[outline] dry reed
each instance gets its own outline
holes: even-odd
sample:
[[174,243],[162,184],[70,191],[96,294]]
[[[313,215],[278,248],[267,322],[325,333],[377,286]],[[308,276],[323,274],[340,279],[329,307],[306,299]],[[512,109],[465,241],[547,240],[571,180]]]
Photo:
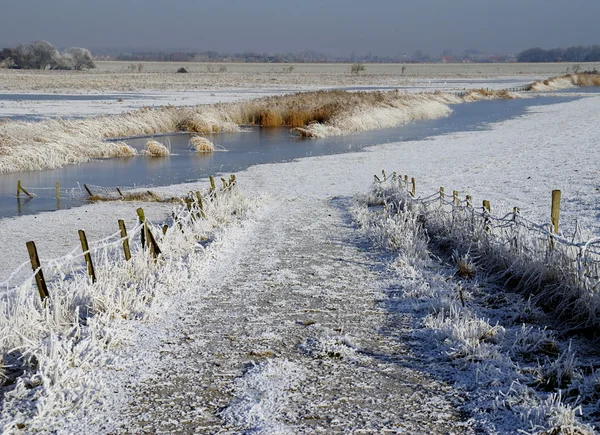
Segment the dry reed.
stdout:
[[155,140],[149,140],[146,144],[147,152],[144,154],[153,157],[164,157],[170,155],[170,150],[166,146],[159,142]]
[[600,74],[594,73],[578,73],[574,74],[570,74],[563,76],[550,78],[546,80],[536,82],[531,85],[531,89],[535,91],[550,91],[580,86],[592,87],[593,86],[600,86]]
[[204,137],[200,136],[194,136],[189,140],[190,145],[196,152],[205,153],[209,153],[214,152],[215,148],[213,143]]

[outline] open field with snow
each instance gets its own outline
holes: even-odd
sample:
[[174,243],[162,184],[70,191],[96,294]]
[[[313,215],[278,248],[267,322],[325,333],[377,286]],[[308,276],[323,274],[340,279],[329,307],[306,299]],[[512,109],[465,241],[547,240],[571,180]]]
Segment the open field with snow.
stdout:
[[[590,94],[574,101],[535,108],[518,118],[491,125],[489,129],[371,147],[365,151],[256,166],[237,174],[238,187],[206,205],[206,219],[192,219],[183,206],[167,203],[118,201],[97,203],[69,210],[0,220],[0,272],[1,292],[17,292],[14,298],[2,296],[0,334],[5,380],[0,421],[2,433],[320,433],[383,432],[476,434],[540,433],[558,427],[565,434],[589,434],[599,425],[600,364],[593,335],[568,334],[565,327],[520,294],[508,292],[481,268],[465,278],[456,273],[459,261],[424,233],[418,215],[373,207],[380,192],[370,189],[374,174],[397,172],[417,178],[417,196],[435,195],[440,186],[472,195],[477,206],[487,198],[497,216],[519,207],[523,216],[543,224],[549,220],[551,189],[563,190],[561,229],[570,234],[579,224],[585,237],[600,236],[599,126],[592,114],[600,111],[600,96]],[[117,219],[124,219],[135,237],[133,262],[124,264],[118,236],[110,249],[95,250],[99,280],[92,285],[79,251],[77,229],[84,229],[92,242],[117,232]],[[35,240],[54,298],[43,309],[31,278],[25,241]],[[135,208],[142,206],[165,255],[156,263],[140,250]],[[200,190],[207,197],[207,181],[151,189],[159,194],[180,196]],[[404,100],[378,108],[380,128],[395,106],[410,105]],[[475,73],[465,69],[455,73],[500,83],[491,71]],[[399,71],[387,72],[372,80],[388,80]],[[419,118],[423,103],[403,122]],[[163,223],[169,226],[166,237],[159,236]],[[135,76],[117,71],[109,73],[131,79]],[[184,233],[172,216],[174,206]],[[345,117],[332,126],[344,128]],[[238,74],[234,67],[221,75]],[[62,125],[76,130],[77,122]]]
[[[365,73],[351,74],[349,64],[226,64],[182,63],[158,63],[98,62],[98,69],[89,71],[34,71],[0,70],[0,93],[83,93],[116,92],[219,90],[232,89],[303,90],[319,88],[361,87],[421,87],[427,89],[460,89],[486,86],[488,82],[509,81],[511,86],[574,72],[575,65],[567,63],[509,64],[365,64]],[[587,63],[579,65],[584,70],[600,69],[600,63]],[[226,72],[208,72],[207,66],[217,70],[220,65],[225,66]],[[175,71],[182,66],[190,71],[186,74],[179,74]],[[137,67],[141,63],[142,71],[137,73]],[[132,64],[136,68],[134,73],[129,68]]]

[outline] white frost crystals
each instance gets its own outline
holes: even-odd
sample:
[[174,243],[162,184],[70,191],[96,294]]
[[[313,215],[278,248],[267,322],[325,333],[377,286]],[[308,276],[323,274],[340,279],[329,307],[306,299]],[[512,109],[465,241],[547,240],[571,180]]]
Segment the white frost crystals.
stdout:
[[[483,271],[477,270],[476,275],[460,277],[453,272],[451,245],[444,249],[436,245],[435,256],[431,253],[426,235],[431,232],[436,216],[425,212],[407,193],[399,193],[404,187],[395,188],[388,182],[376,182],[370,195],[360,198],[354,216],[362,231],[377,246],[395,254],[395,258],[389,260],[391,267],[399,267],[399,283],[407,309],[421,313],[421,325],[414,333],[427,357],[437,360],[439,365],[451,364],[454,387],[467,397],[466,409],[488,433],[539,433],[543,431],[558,433],[591,434],[598,414],[598,373],[586,374],[588,366],[597,361],[586,346],[586,340],[574,338],[571,344],[544,325],[554,325],[550,317],[530,306],[531,302],[494,284],[493,277],[487,278]],[[415,235],[400,239],[401,243],[388,243],[382,234],[402,234]],[[415,246],[419,246],[417,257],[430,261],[419,261],[419,267],[415,267],[414,252]]]
[[[85,408],[100,407],[111,400],[113,386],[105,382],[96,382],[96,375],[101,369],[119,371],[120,367],[111,367],[111,353],[126,345],[135,332],[136,325],[157,316],[172,295],[201,288],[196,284],[202,277],[203,265],[218,247],[219,234],[238,222],[254,208],[255,202],[246,198],[236,188],[218,192],[216,199],[204,202],[205,219],[197,218],[198,211],[193,208],[191,213],[184,205],[174,208],[175,221],[163,236],[159,225],[150,227],[163,253],[156,262],[138,245],[140,226],[129,231],[132,259],[124,262],[119,235],[90,245],[98,282],[92,283],[87,275],[80,254],[73,254],[56,261],[42,263],[50,295],[43,307],[31,278],[21,285],[14,285],[0,296],[0,352],[9,357],[19,371],[13,378],[14,388],[5,390],[0,417],[0,432],[7,433],[20,430],[50,432],[64,426],[68,419],[78,420],[78,412],[86,413]],[[88,424],[101,425],[106,423],[91,415]],[[199,240],[215,240],[216,242],[199,244]],[[73,253],[82,251],[77,247]]]
[[292,362],[285,360],[268,360],[253,367],[241,378],[235,382],[234,391],[236,398],[230,406],[224,411],[223,416],[230,424],[250,430],[254,433],[265,434],[294,434],[293,428],[285,425],[285,411],[293,395],[298,393],[294,390],[304,378],[305,374],[304,368]]

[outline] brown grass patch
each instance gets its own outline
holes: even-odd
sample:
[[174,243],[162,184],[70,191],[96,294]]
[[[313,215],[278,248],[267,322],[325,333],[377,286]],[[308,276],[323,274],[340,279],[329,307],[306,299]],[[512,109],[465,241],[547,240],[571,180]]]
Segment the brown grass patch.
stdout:
[[147,151],[146,155],[154,157],[162,157],[169,156],[170,152],[168,148],[161,143],[155,140],[149,140],[146,144]]
[[583,73],[581,74],[576,74],[575,83],[580,86],[592,87],[593,86],[600,86],[600,74],[596,73]]
[[204,153],[209,153],[214,152],[214,147],[213,143],[206,138],[201,136],[193,136],[189,142],[190,146],[197,152]]
[[481,88],[482,89],[476,89],[469,92],[469,94],[476,94],[488,99],[513,99],[515,98],[509,91],[505,90],[493,90]]

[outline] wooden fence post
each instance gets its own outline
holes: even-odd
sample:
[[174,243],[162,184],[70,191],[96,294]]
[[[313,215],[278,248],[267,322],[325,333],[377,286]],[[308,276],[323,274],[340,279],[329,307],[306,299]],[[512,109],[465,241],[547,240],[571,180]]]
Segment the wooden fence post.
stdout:
[[[520,213],[520,209],[518,207],[514,207],[513,210],[513,216],[512,220],[514,227],[512,228],[516,228],[517,217],[518,217]],[[514,248],[516,251],[518,248],[518,240],[516,236],[512,238],[511,244]]]
[[491,204],[489,200],[484,200],[483,203],[483,207],[488,211],[486,212],[491,213]]
[[491,204],[489,200],[483,200],[483,204],[485,215],[484,222],[485,220],[485,230],[489,232],[491,229],[489,216],[487,215],[491,214]]
[[235,187],[236,183],[236,176],[233,174],[230,175],[229,184],[230,188],[231,188]]
[[558,235],[559,231],[559,220],[560,214],[561,190],[553,190],[552,193],[551,217],[551,221],[553,228],[553,233]]
[[93,195],[90,189],[87,185],[88,184],[84,184],[84,187],[90,197],[94,196]]
[[28,241],[26,244],[28,251],[33,271],[34,271],[39,294],[43,303],[48,296],[49,298],[49,293],[47,287],[41,267],[37,250],[35,243],[32,241]]
[[146,236],[151,255],[156,260],[161,253],[162,253],[151,231],[147,226],[147,222],[144,223],[146,234]]
[[210,186],[209,196],[210,195],[213,199],[216,195],[216,188],[215,181],[213,176],[210,176],[209,179],[211,188]]
[[459,204],[459,200],[458,195],[459,197],[459,192],[457,190],[453,190],[453,202],[457,207]]
[[17,183],[17,198],[20,198],[20,193],[21,191],[26,194],[29,198],[33,198],[33,195],[32,195],[24,188],[22,186],[21,180],[18,180]]
[[145,216],[143,208],[138,208],[136,211],[139,219],[139,223],[144,225],[142,226],[144,226],[141,232],[140,233],[142,248],[142,250],[144,250],[146,246],[146,229]]
[[467,207],[471,207],[472,205],[472,196],[470,195],[466,195],[466,205]]
[[196,195],[198,202],[199,212],[198,216],[202,218],[206,218],[205,213],[203,207],[203,203],[201,194],[198,190],[196,193]]
[[416,182],[414,177],[412,177],[411,180],[412,185],[411,194],[412,197],[415,197],[416,193]]
[[440,202],[442,203],[445,196],[444,187],[440,187],[439,191],[440,193]]
[[[557,235],[558,235],[559,230],[560,207],[561,195],[561,190],[552,190],[551,216],[552,232]],[[554,248],[554,240],[552,235],[549,240],[549,245],[551,250],[555,249]]]
[[57,209],[60,209],[60,184],[58,180],[56,183],[56,193]]
[[96,277],[92,259],[87,240],[85,233],[82,229],[78,231],[83,253],[84,251],[84,257],[86,261],[88,270],[88,274],[92,277],[92,283],[96,283]]
[[121,238],[123,239],[123,248],[126,262],[127,260],[128,262],[131,258],[131,254],[129,244],[129,240],[127,234],[127,232],[124,220],[118,220],[120,231]]

